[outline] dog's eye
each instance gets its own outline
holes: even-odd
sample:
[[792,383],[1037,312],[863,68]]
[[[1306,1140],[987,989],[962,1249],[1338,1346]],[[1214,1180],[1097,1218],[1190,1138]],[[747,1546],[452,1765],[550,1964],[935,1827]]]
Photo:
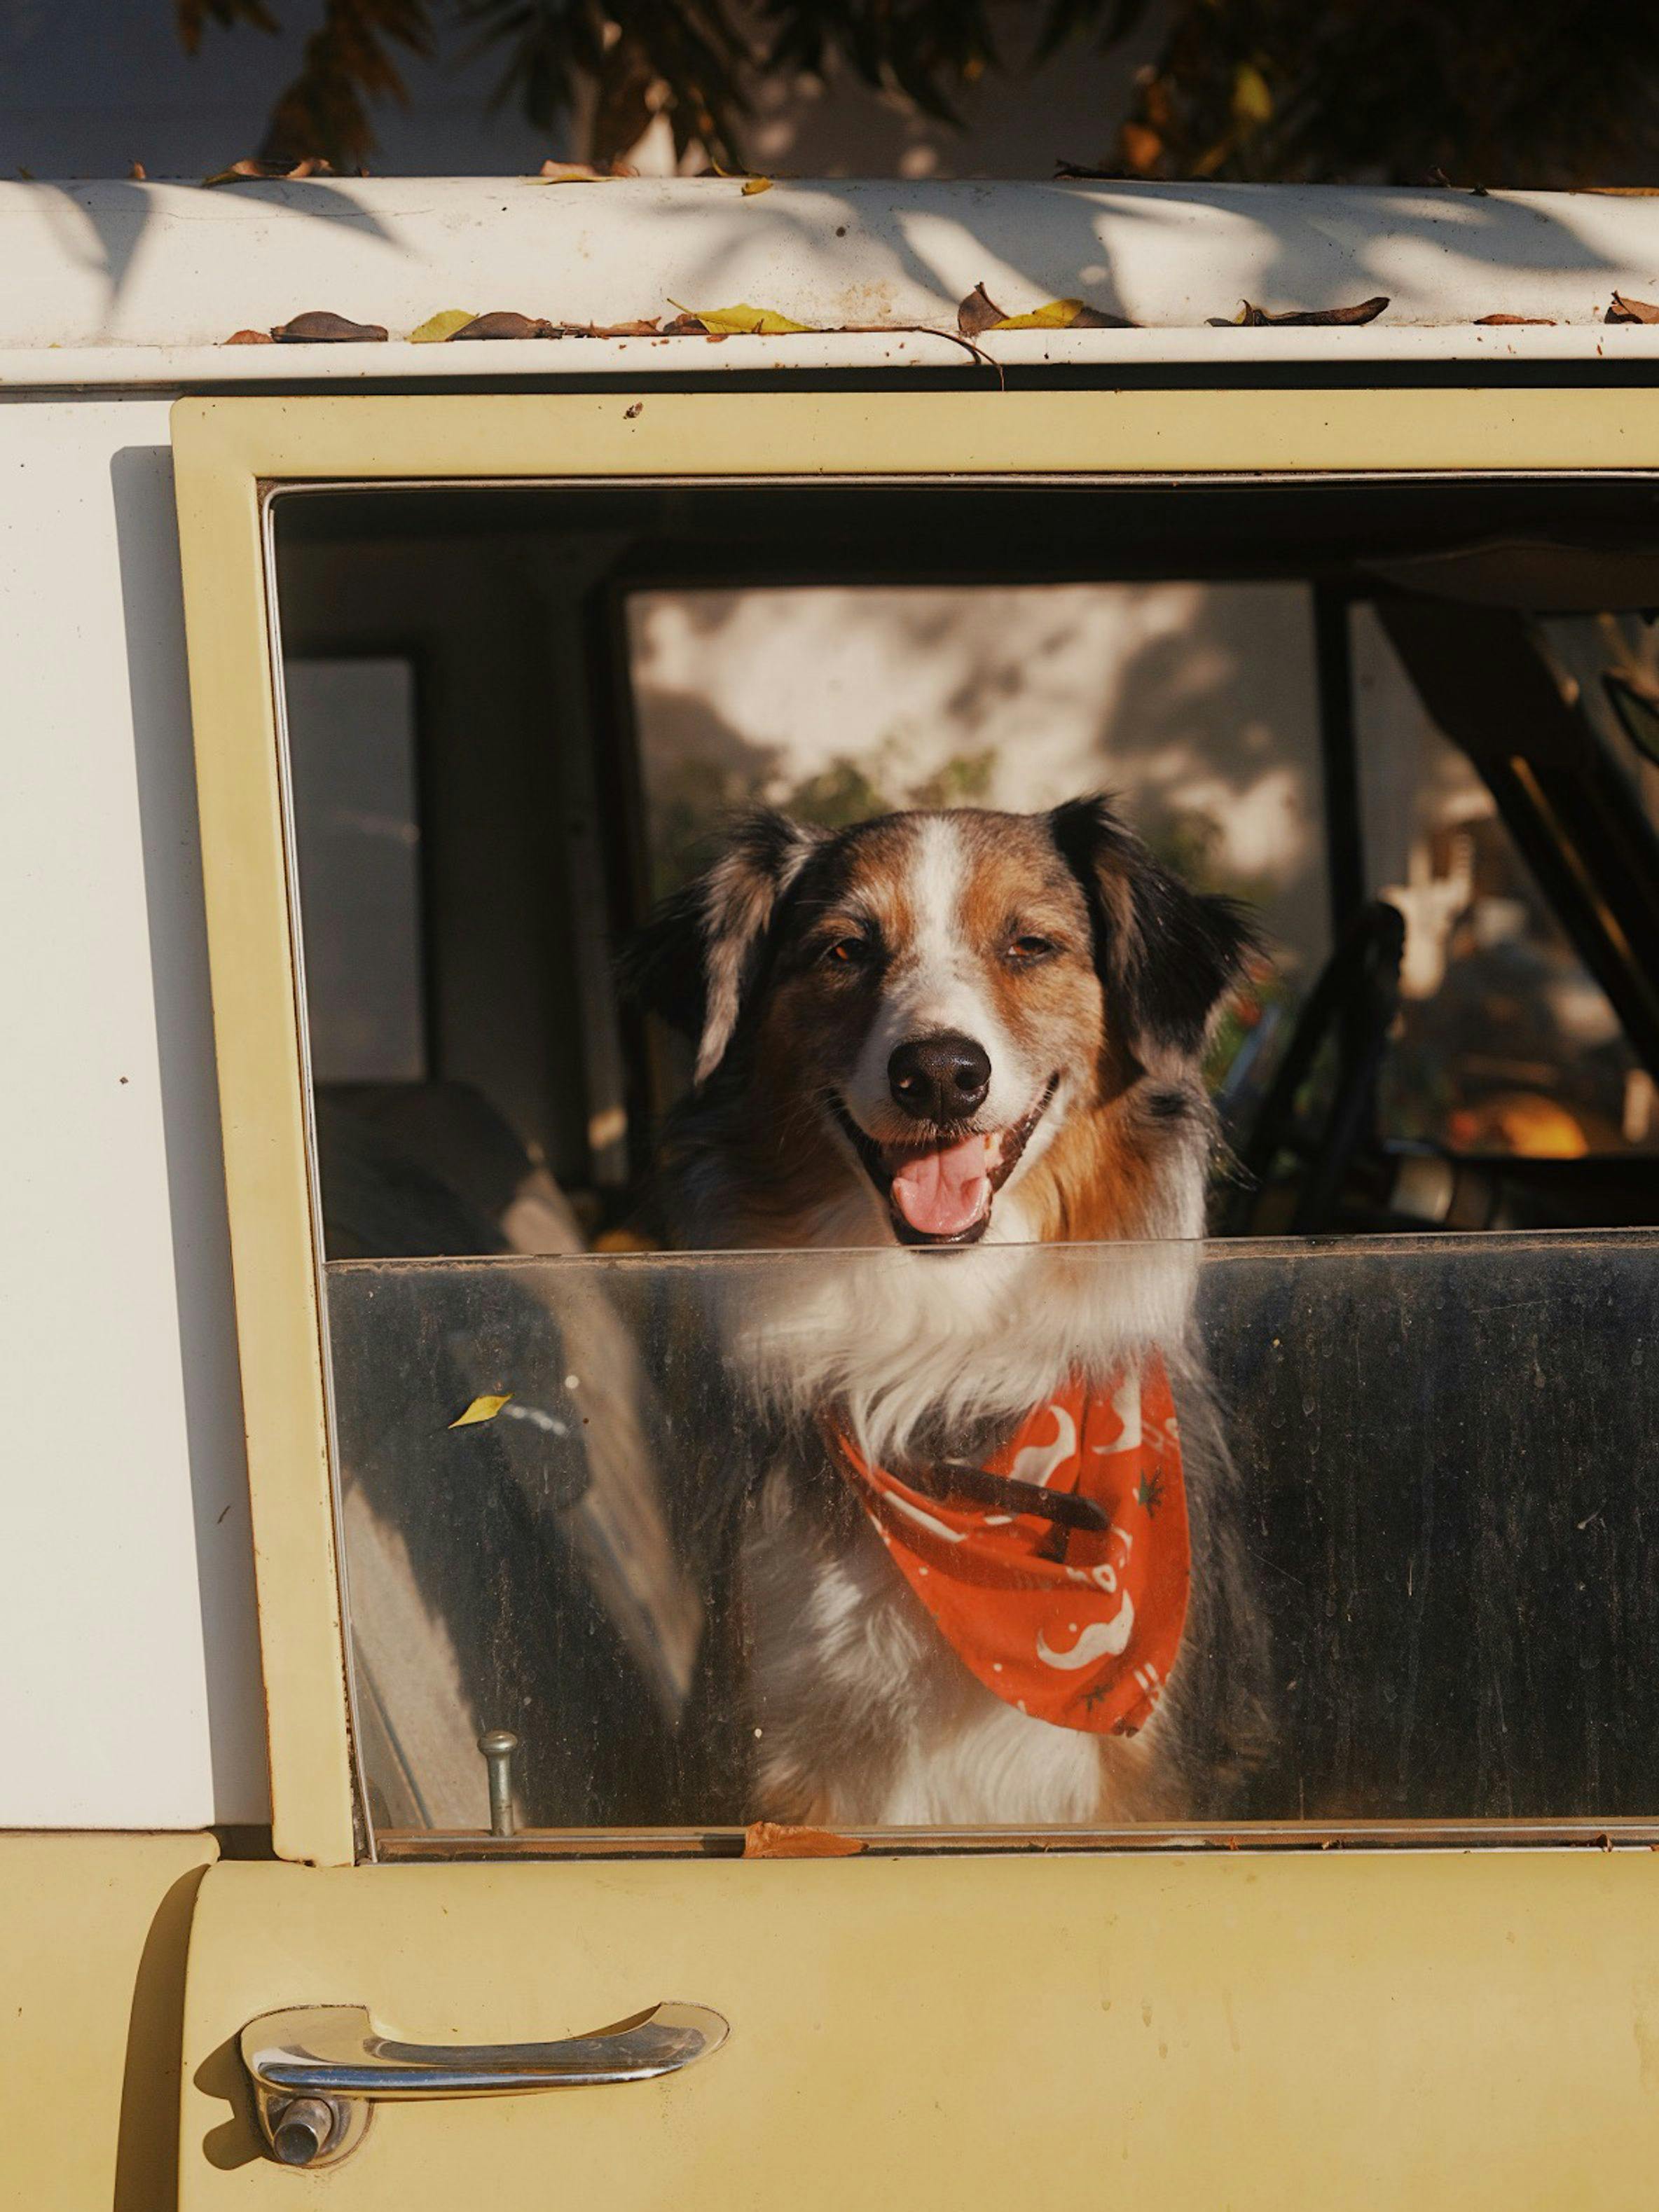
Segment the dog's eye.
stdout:
[[1006,948],[1006,957],[1014,966],[1030,966],[1051,957],[1059,950],[1053,941],[1036,933],[1025,933],[1013,938]]
[[834,967],[849,968],[864,964],[869,955],[868,940],[858,936],[849,936],[830,944],[825,949],[822,957],[826,963]]

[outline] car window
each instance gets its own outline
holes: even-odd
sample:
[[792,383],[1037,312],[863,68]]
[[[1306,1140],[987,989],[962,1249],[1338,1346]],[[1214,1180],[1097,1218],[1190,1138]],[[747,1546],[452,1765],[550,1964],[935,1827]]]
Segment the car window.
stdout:
[[[1525,591],[1573,568],[1552,520],[1585,528],[1576,486],[646,483],[282,494],[271,506],[337,1486],[364,1820],[385,1851],[737,1847],[757,1821],[902,1839],[1255,1832],[1294,1839],[1394,1823],[1412,1835],[1651,1820],[1652,1742],[1639,1687],[1650,1627],[1640,1469],[1655,1409],[1644,1354],[1659,1283],[1659,1139],[1636,1006],[1644,939],[1543,803],[1515,830],[1529,727],[1495,765],[1443,677],[1480,697],[1496,664],[1441,574],[1507,507],[1534,535]],[[1094,1009],[1078,1060],[1191,1135],[1178,1204],[1133,1146],[1098,1179],[1147,1203],[1116,1243],[1058,1202],[1031,1241],[909,1250],[1000,1169],[848,1130],[817,1092],[775,1133],[878,1180],[889,1225],[708,1208],[690,1237],[683,1200],[709,1159],[681,1136],[712,1002],[770,971],[763,940],[714,970],[707,886],[642,938],[656,901],[685,896],[748,806],[832,833],[897,808],[1040,814],[1107,790],[1143,840],[1109,913],[1043,826],[1084,908],[1076,1005]],[[885,1360],[913,1421],[885,1425],[848,1378]],[[1066,1068],[994,1134],[1018,1163]],[[1558,636],[1528,602],[1504,605],[1504,639]],[[653,959],[683,972],[678,1010],[644,987]],[[1611,542],[1638,528],[1609,493],[1590,519]],[[1015,963],[1066,949],[1022,925]]]

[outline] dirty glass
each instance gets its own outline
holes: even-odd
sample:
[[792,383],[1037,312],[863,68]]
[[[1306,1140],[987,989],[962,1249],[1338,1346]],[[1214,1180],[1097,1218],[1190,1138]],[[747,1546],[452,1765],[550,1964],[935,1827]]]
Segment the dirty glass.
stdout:
[[[1358,1824],[1404,1823],[1407,1838],[1519,1821],[1532,1833],[1659,1820],[1659,1711],[1649,1675],[1659,1626],[1654,1438],[1659,1435],[1659,1234],[1633,1233],[1267,1243],[334,1263],[326,1284],[359,1740],[369,1820],[386,1851],[739,1847],[747,1822],[811,1818],[901,1847],[955,1829],[988,1843],[1110,1827],[1150,1838],[1192,1820],[1305,1842]],[[1000,1423],[959,1413],[918,1429],[900,1473],[956,1468],[922,1503],[944,1525],[1024,1533],[1045,1590],[1075,1564],[1089,1617],[1045,1620],[1049,1654],[1107,1648],[1101,1676],[1059,1671],[1036,1728],[986,1689],[999,1623],[978,1642],[913,1573],[926,1547],[872,1548],[883,1510],[836,1437],[835,1344],[850,1329],[860,1373],[885,1334],[933,1403],[982,1398],[992,1370],[1004,1376]],[[1066,1370],[1092,1378],[1077,1435],[1127,1457],[1104,1538],[1021,1494],[974,1489],[974,1470],[1053,1480]],[[1087,1697],[1131,1723],[1147,1711],[1110,1672],[1121,1592],[1135,1591],[1149,1639],[1126,1654],[1172,1686],[1137,1736],[1091,1729]],[[1056,1815],[1054,1771],[1127,1753],[1157,1784]],[[1203,1368],[1170,1355],[1178,1460],[1152,1371],[1126,1346],[1178,1338],[1188,1311]],[[1154,1590],[1184,1497],[1193,1540],[1184,1627]],[[962,1755],[932,1814],[895,1759],[888,1717],[898,1711],[934,1778]],[[989,1771],[1000,1723],[1042,1748],[1024,1781]],[[803,1512],[810,1531],[781,1583],[769,1536]],[[479,1738],[507,1730],[494,1819]],[[1001,1316],[956,1351],[951,1315]],[[1148,1566],[1111,1541],[1130,1528],[1150,1547]],[[818,1572],[861,1543],[857,1576]],[[846,1731],[849,1678],[866,1733]],[[1024,1379],[1033,1413],[1006,1414]]]

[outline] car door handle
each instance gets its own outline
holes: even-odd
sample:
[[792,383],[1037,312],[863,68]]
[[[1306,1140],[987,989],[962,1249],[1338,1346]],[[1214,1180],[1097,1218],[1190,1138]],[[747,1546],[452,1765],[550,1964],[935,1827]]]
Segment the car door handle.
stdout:
[[335,2163],[360,2143],[375,2102],[476,2096],[647,2081],[682,2069],[717,2050],[729,2034],[728,2022],[711,2008],[669,2001],[591,2034],[550,2042],[491,2045],[422,2045],[402,2040],[377,2029],[367,2008],[349,2004],[301,2008],[268,2013],[247,2023],[240,2038],[241,2058],[252,2087],[259,2126],[268,2154],[282,2164],[319,2166]]

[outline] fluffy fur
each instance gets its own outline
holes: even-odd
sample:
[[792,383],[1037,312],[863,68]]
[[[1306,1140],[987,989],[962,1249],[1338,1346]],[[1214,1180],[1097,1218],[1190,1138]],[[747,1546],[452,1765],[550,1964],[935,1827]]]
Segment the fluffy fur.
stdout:
[[[744,1741],[754,1747],[744,1816],[847,1826],[1095,1824],[1215,1816],[1231,1807],[1265,1738],[1262,1650],[1231,1507],[1231,1474],[1189,1323],[1212,1122],[1198,1065],[1210,1020],[1237,974],[1249,931],[1228,902],[1199,896],[1161,867],[1102,799],[1028,817],[965,811],[892,816],[830,836],[765,813],[736,825],[714,868],[660,914],[635,956],[641,994],[697,1039],[696,1087],[665,1135],[665,1190],[677,1242],[702,1249],[816,1249],[811,1258],[721,1271],[715,1321],[757,1448],[736,1541]],[[876,1458],[990,1450],[1069,1372],[1105,1377],[1150,1346],[1166,1360],[1180,1406],[1194,1559],[1187,1631],[1167,1695],[1139,1736],[1099,1737],[1025,1717],[980,1686],[939,1636],[823,1456],[816,1415],[833,1405]],[[957,1048],[954,1089],[901,1079],[915,1042]]]

